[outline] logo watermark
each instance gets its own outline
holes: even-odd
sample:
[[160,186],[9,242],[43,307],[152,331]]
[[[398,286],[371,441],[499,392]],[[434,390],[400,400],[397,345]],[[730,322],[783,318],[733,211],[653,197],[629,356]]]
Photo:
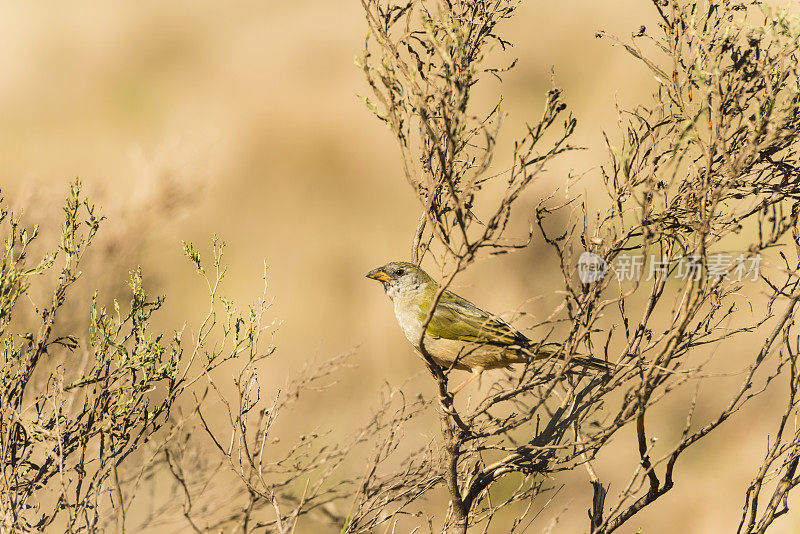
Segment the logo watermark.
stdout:
[[591,252],[585,251],[580,256],[578,262],[578,275],[580,280],[584,283],[590,283],[602,280],[608,272],[608,264],[603,258],[598,255]]
[[578,257],[578,278],[585,284],[600,281],[612,270],[617,281],[636,281],[670,277],[683,280],[717,280],[722,279],[739,282],[745,280],[758,281],[761,261],[761,255],[750,256],[720,253],[707,255],[705,263],[700,255],[687,255],[671,261],[665,261],[658,255],[639,255],[621,254],[617,257],[612,269],[602,257],[586,250]]

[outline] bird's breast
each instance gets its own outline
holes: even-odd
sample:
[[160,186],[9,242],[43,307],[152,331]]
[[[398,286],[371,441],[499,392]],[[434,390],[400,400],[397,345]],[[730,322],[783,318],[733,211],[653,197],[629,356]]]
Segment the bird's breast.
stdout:
[[419,307],[413,304],[401,302],[399,299],[395,299],[394,304],[395,312],[397,320],[407,339],[417,348],[422,334],[422,323],[419,319]]

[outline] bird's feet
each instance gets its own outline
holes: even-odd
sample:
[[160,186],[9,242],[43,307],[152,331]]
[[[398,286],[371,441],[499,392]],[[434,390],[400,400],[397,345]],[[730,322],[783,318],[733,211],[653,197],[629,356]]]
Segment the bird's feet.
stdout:
[[453,396],[475,379],[480,377],[482,371],[473,371],[473,373],[465,380],[450,392]]

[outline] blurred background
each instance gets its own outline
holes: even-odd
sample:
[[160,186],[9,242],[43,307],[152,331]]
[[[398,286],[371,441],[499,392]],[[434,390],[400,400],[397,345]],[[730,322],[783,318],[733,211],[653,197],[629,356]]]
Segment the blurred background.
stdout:
[[[262,292],[261,276],[266,261],[273,318],[281,322],[277,353],[264,369],[266,387],[277,387],[302,366],[355,348],[352,364],[326,402],[303,404],[304,416],[337,429],[358,418],[386,383],[431,395],[434,387],[397,326],[389,302],[378,284],[364,278],[365,272],[390,260],[407,259],[420,210],[401,173],[397,150],[389,132],[356,97],[369,91],[353,59],[362,52],[365,30],[360,3],[311,0],[291,2],[179,0],[146,2],[0,3],[0,186],[7,201],[43,226],[45,238],[54,239],[69,181],[79,176],[108,219],[87,262],[77,299],[98,287],[105,298],[125,297],[127,272],[141,264],[151,291],[169,296],[157,322],[167,331],[198,322],[206,291],[182,255],[181,240],[193,241],[207,259],[212,235],[226,242],[227,281],[223,293],[246,305]],[[506,144],[540,114],[545,93],[551,86],[551,70],[578,120],[576,143],[589,148],[558,160],[522,202],[529,208],[569,174],[587,173],[582,189],[600,192],[598,166],[606,160],[602,131],[617,138],[617,102],[625,108],[647,100],[654,84],[648,73],[622,50],[594,36],[599,29],[625,37],[655,19],[646,2],[627,0],[572,0],[568,2],[526,2],[500,32],[515,45],[500,61],[520,60],[503,84]],[[730,532],[737,527],[745,489],[766,446],[763,437],[772,423],[760,415],[771,408],[769,397],[680,459],[676,489],[629,522],[622,532]],[[522,327],[545,319],[559,303],[557,262],[537,241],[521,253],[480,262],[457,282],[457,291],[496,313],[523,309],[530,314],[515,324]],[[537,529],[558,517],[554,532],[578,532],[588,528],[585,512],[592,492],[582,470],[553,481],[553,486],[567,485],[542,513]],[[596,466],[613,494],[621,490],[636,462],[628,435],[619,436],[619,457],[606,457]],[[684,411],[652,423],[655,434],[675,432],[682,424]],[[775,524],[774,532],[798,532],[800,522],[790,514]],[[432,419],[417,437],[437,436],[438,424]],[[298,532],[315,532],[316,528],[299,523]]]

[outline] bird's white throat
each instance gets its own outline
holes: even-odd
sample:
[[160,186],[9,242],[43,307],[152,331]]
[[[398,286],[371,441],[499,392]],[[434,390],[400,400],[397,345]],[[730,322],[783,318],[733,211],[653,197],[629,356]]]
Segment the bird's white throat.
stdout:
[[406,337],[414,346],[418,346],[422,333],[422,323],[419,319],[419,313],[422,311],[419,306],[423,289],[419,284],[414,286],[398,287],[388,286],[387,293],[393,301],[395,314],[398,322]]

